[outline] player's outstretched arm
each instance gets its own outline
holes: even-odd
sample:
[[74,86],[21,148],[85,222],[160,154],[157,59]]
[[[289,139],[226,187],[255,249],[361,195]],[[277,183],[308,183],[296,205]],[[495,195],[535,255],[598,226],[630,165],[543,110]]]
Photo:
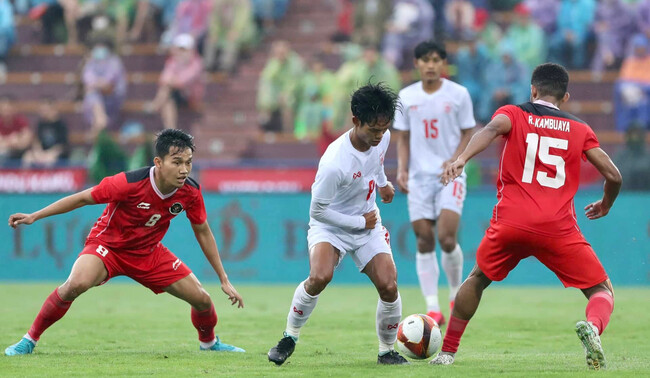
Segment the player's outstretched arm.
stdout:
[[66,213],[83,206],[94,204],[96,203],[91,194],[92,187],[90,188],[63,198],[49,205],[42,209],[30,214],[19,213],[13,214],[9,217],[8,225],[15,229],[20,224],[24,224],[29,225],[40,219],[59,214]]
[[622,177],[618,169],[607,154],[601,148],[597,147],[587,150],[585,154],[587,158],[598,170],[605,178],[603,198],[600,200],[590,204],[585,207],[585,215],[591,220],[600,218],[608,214],[619,192],[622,184]]
[[487,148],[496,137],[507,134],[511,129],[511,123],[509,117],[498,113],[487,125],[472,136],[466,148],[455,161],[447,166],[441,176],[441,182],[446,185],[462,174],[463,169],[466,163],[473,157]]
[[192,227],[198,242],[204,254],[218,276],[221,283],[221,289],[228,297],[232,305],[238,304],[239,309],[245,307],[241,296],[229,281],[228,277],[222,264],[214,236],[207,221],[202,224],[192,224]]

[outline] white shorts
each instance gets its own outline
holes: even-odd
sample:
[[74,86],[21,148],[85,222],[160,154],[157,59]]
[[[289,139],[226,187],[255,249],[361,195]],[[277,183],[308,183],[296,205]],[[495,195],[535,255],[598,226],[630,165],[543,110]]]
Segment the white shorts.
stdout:
[[466,177],[462,175],[446,186],[442,185],[437,179],[425,180],[416,180],[410,179],[408,185],[408,203],[409,217],[411,222],[421,219],[437,220],[440,214],[442,209],[450,210],[460,215],[462,214],[463,205],[466,195]]
[[333,230],[320,227],[310,227],[308,234],[308,245],[310,253],[315,245],[322,242],[327,242],[340,251],[337,266],[348,252],[361,273],[368,263],[378,254],[385,253],[392,255],[392,251],[390,245],[390,236],[388,230],[380,224],[376,228],[371,231],[369,237],[363,237],[361,242],[359,242],[359,236],[350,234],[343,231],[333,232]]

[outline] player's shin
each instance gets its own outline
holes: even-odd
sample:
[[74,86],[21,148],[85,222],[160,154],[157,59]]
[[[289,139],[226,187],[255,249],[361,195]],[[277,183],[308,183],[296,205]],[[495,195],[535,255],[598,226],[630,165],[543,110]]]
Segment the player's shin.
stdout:
[[304,285],[305,281],[303,281],[296,288],[287,319],[286,334],[297,340],[301,329],[307,321],[309,317],[316,305],[318,300],[318,295],[314,296],[309,295],[305,290]]
[[217,323],[218,319],[215,309],[213,303],[210,308],[210,309],[202,311],[198,311],[192,307],[191,316],[192,323],[197,330],[202,347],[206,349],[211,347],[216,341],[214,329]]
[[599,330],[599,335],[603,333],[609,322],[612,311],[613,313],[614,300],[610,293],[606,291],[601,291],[592,295],[589,299],[586,309],[586,315],[587,321],[592,323]]
[[58,287],[48,296],[32,325],[28,333],[29,338],[36,343],[39,339],[42,333],[49,327],[64,316],[72,304],[72,301],[66,301],[62,300],[58,293]]
[[427,307],[427,311],[431,311],[440,312],[440,308],[438,300],[438,290],[439,268],[435,251],[427,252],[423,253],[418,251],[416,255],[416,269],[422,293],[426,301]]
[[441,263],[442,267],[445,272],[449,286],[449,300],[454,301],[459,288],[462,282],[463,261],[463,251],[457,243],[453,251],[449,253],[443,252],[441,259]]
[[398,326],[401,319],[402,309],[401,296],[400,298],[399,292],[397,298],[394,302],[386,302],[380,299],[378,301],[376,316],[376,327],[379,340],[379,355],[384,354],[394,349],[393,346],[395,344],[397,337]]

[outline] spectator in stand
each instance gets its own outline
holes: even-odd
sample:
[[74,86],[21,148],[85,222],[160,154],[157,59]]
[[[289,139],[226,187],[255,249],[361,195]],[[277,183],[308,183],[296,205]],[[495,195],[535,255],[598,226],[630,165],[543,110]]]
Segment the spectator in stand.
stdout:
[[83,110],[86,121],[91,125],[91,130],[88,135],[90,140],[95,140],[99,132],[110,126],[116,125],[119,118],[121,107],[126,97],[127,87],[127,81],[126,72],[121,60],[113,51],[113,46],[111,41],[99,39],[92,42],[92,48],[82,71],[82,77],[84,88]]
[[505,42],[511,46],[516,57],[524,64],[525,64],[530,72],[545,60],[547,51],[546,46],[546,41],[544,33],[540,26],[530,20],[530,12],[526,5],[521,3],[514,7],[515,21],[509,27],[506,33]]
[[474,105],[474,114],[477,114],[482,105],[480,105],[485,99],[485,70],[490,62],[490,55],[488,49],[482,42],[478,40],[476,35],[468,35],[461,43],[455,57],[455,62],[457,69],[457,82],[467,88]]
[[181,34],[174,38],[171,55],[166,62],[160,78],[158,92],[151,105],[152,110],[160,111],[164,128],[178,128],[178,108],[188,108],[198,112],[202,106],[202,102],[205,91],[203,73],[203,64],[201,58],[195,50],[195,39],[189,34]]
[[366,45],[360,55],[354,51],[354,47],[351,48],[351,56],[348,62],[341,66],[337,72],[336,77],[337,83],[333,95],[333,113],[332,132],[339,133],[349,126],[349,120],[351,116],[351,111],[349,107],[349,98],[350,94],[360,87],[370,82],[374,83],[383,82],[393,91],[398,92],[401,87],[401,80],[399,72],[392,64],[381,56],[376,46]]
[[40,20],[42,25],[42,43],[46,44],[61,43],[66,41],[66,33],[64,21],[64,10],[60,3],[56,0],[17,0],[14,2],[16,14],[26,15],[31,20]]
[[619,0],[602,0],[597,6],[594,25],[594,30],[596,34],[597,46],[592,63],[592,69],[594,73],[599,74],[606,69],[615,69],[619,68],[626,52],[626,46],[628,41],[635,31],[635,18],[630,8]]
[[474,33],[473,29],[475,18],[475,9],[471,1],[465,0],[451,0],[447,2],[445,11],[447,26],[447,32],[452,39],[457,40],[465,39],[470,35]]
[[281,40],[273,43],[270,58],[267,62],[260,76],[258,87],[257,104],[260,124],[265,131],[277,132],[282,131],[291,131],[293,127],[293,122],[300,82],[304,73],[304,64],[302,59],[298,54],[291,50],[290,44],[286,41]]
[[613,159],[624,178],[622,188],[625,190],[650,190],[650,155],[646,150],[646,132],[642,125],[633,124],[626,130],[625,137],[626,143],[625,148],[621,150],[615,155]]
[[330,41],[337,43],[350,41],[354,31],[354,21],[355,5],[353,0],[332,0],[336,11],[336,31],[330,37]]
[[637,16],[636,22],[637,24],[637,28],[640,33],[644,34],[647,39],[650,39],[650,0],[641,0],[637,6],[635,12]]
[[170,26],[174,17],[176,8],[182,0],[139,0],[137,4],[137,8],[133,24],[128,33],[128,38],[131,42],[141,40],[143,32],[146,34],[145,40],[149,41],[158,40],[160,34]]
[[499,47],[503,37],[503,32],[501,28],[491,17],[490,13],[485,9],[477,9],[476,13],[475,26],[478,33],[479,39],[485,46],[489,53],[491,58],[498,59],[499,57]]
[[384,27],[391,14],[392,6],[392,0],[359,0],[354,3],[354,30],[352,38],[352,42],[362,45],[368,44],[377,46],[382,42],[384,34]]
[[4,95],[0,97],[0,161],[11,160],[17,160],[21,158],[24,152],[28,149],[32,142],[33,138],[33,134],[29,126],[28,120],[22,115],[15,113],[15,105],[12,96]]
[[594,19],[595,7],[595,0],[562,0],[557,20],[557,28],[555,33],[551,37],[549,43],[549,57],[551,61],[559,63],[566,67],[574,69],[581,69],[585,67],[586,63],[586,54],[587,48],[586,43]]
[[311,63],[310,71],[306,73],[302,80],[300,100],[296,117],[294,132],[294,136],[298,139],[317,140],[321,135],[326,123],[330,122],[332,115],[332,94],[335,83],[335,78],[332,72],[326,69],[321,61],[316,60]]
[[[217,0],[213,9],[204,49],[205,63],[206,68],[210,70],[217,69],[231,73],[234,69],[238,59],[240,50],[243,48],[249,47],[253,44],[256,37],[256,29],[250,0]],[[215,67],[215,61],[219,53],[219,63]]]
[[556,22],[560,5],[560,0],[526,0],[522,3],[530,10],[531,19],[541,27],[545,35],[550,36],[556,31]]
[[202,49],[204,39],[208,30],[209,20],[213,6],[213,0],[184,0],[179,3],[176,9],[174,18],[168,30],[164,32],[161,38],[161,45],[166,48],[170,46],[176,36],[183,34],[190,34],[196,42],[197,48]]
[[434,21],[434,13],[433,8],[427,0],[396,0],[391,17],[387,24],[383,44],[383,55],[386,60],[394,66],[401,69],[404,62],[404,55],[413,51],[414,47],[423,40],[428,40],[433,38]]
[[6,74],[6,70],[5,59],[11,47],[15,41],[15,33],[13,13],[13,8],[9,0],[0,0],[0,78],[3,82]]
[[288,8],[289,0],[252,0],[252,3],[256,21],[260,29],[266,34],[272,34],[274,31],[276,26],[276,22],[284,17]]
[[485,101],[482,101],[480,111],[478,115],[482,122],[487,123],[496,109],[507,104],[519,104],[529,100],[530,88],[529,75],[527,67],[517,59],[511,47],[504,42],[500,47],[500,59],[493,59],[484,72],[486,76],[484,80],[486,85],[485,90]]
[[58,162],[67,159],[69,154],[68,132],[68,128],[64,121],[62,120],[53,98],[45,98],[41,103],[39,109],[39,119],[37,125],[36,137],[33,142],[31,147],[23,156],[23,165],[27,166],[36,165],[49,167],[54,165]]
[[648,39],[643,35],[639,34],[634,37],[631,42],[633,53],[624,60],[622,66],[619,79],[615,86],[615,99],[614,103],[615,107],[616,125],[618,130],[625,131],[631,124],[636,123],[650,129],[650,59]]

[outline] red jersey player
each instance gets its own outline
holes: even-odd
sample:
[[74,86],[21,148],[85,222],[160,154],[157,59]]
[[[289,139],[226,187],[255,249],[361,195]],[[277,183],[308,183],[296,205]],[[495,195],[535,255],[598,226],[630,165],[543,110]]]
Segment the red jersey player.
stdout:
[[206,257],[219,277],[222,289],[232,303],[243,308],[243,299],[229,281],[221,261],[213,234],[208,224],[203,198],[198,183],[189,177],[192,167],[193,137],[179,130],[166,129],[158,135],[155,144],[154,166],[106,177],[97,186],[69,196],[31,214],[16,213],[9,217],[9,226],[15,228],[21,224],[29,225],[42,218],[71,211],[83,206],[107,202],[106,208],[91,230],[67,280],[49,295],[28,332],[20,341],[4,350],[6,355],[31,354],[41,335],[46,329],[65,315],[74,300],[91,287],[103,284],[113,277],[123,275],[130,277],[157,294],[167,292],[187,302],[192,306],[191,321],[198,331],[201,350],[244,352],[244,350],[221,342],[214,332],[217,316],[211,298],[188,267],[161,243],[172,219],[184,211],[191,223],[197,240]]
[[605,367],[605,359],[599,336],[608,324],[613,308],[613,289],[606,273],[590,244],[584,238],[577,225],[574,203],[574,197],[579,185],[580,159],[585,158],[598,169],[605,179],[603,198],[585,207],[587,218],[593,220],[607,215],[619,192],[622,181],[621,175],[606,153],[601,149],[594,133],[588,125],[572,115],[562,111],[558,107],[569,99],[567,89],[569,78],[567,71],[561,65],[546,63],[535,68],[531,81],[532,101],[518,106],[508,105],[497,110],[491,122],[473,137],[463,153],[443,172],[442,183],[447,184],[460,175],[467,161],[483,150],[498,136],[504,136],[505,142],[499,169],[497,201],[490,225],[477,250],[477,264],[459,290],[440,353],[432,360],[432,364],[448,365],[453,363],[465,327],[477,309],[484,289],[493,281],[502,281],[520,260],[532,255],[554,272],[564,285],[580,289],[588,299],[586,310],[586,320],[576,323],[576,331],[584,347],[588,367],[598,370]]

